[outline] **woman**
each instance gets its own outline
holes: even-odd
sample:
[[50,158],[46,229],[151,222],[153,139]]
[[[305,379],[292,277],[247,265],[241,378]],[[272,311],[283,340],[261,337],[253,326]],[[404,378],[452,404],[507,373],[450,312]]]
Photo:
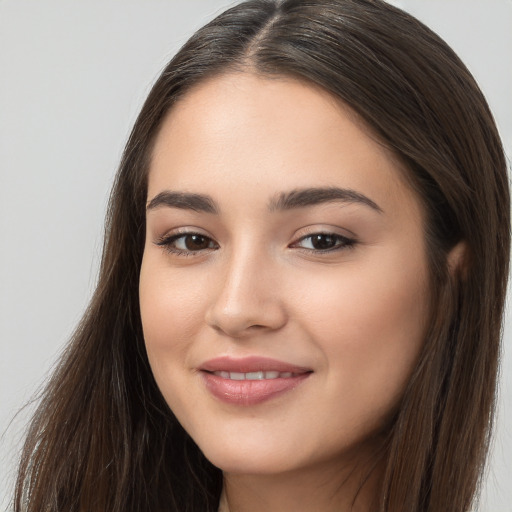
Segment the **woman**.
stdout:
[[411,17],[381,1],[294,1],[241,3],[196,33],[166,68],[152,90],[130,136],[112,194],[105,248],[97,291],[67,353],[50,384],[29,433],[18,480],[15,510],[298,510],[467,511],[472,505],[486,453],[493,403],[509,248],[509,200],[503,151],[485,100],[462,63],[440,39]]

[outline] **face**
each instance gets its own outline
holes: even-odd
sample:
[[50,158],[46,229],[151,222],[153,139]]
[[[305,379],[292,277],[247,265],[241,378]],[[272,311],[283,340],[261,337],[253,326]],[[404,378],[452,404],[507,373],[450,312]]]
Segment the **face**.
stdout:
[[140,277],[140,305],[147,352],[156,381],[172,411],[209,459],[220,468],[231,473],[275,473],[342,461],[355,446],[382,429],[398,402],[415,363],[424,338],[428,298],[427,268],[420,203],[403,180],[399,162],[373,139],[351,111],[322,90],[291,79],[268,79],[242,73],[219,76],[193,88],[169,113],[156,140],[149,173],[146,242]]

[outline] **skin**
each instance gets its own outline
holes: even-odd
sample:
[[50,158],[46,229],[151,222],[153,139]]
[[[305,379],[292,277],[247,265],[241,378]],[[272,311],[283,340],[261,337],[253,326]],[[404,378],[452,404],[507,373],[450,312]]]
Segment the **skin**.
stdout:
[[[209,79],[188,92],[166,117],[156,140],[149,173],[148,206],[159,193],[173,191],[207,195],[216,203],[217,214],[162,204],[148,208],[146,242],[140,278],[140,306],[148,357],[157,382],[169,406],[207,457],[225,473],[223,507],[232,511],[370,510],[382,475],[375,455],[382,433],[399,402],[423,342],[428,312],[428,284],[421,204],[405,181],[399,162],[375,140],[350,109],[319,88],[291,79],[262,78],[250,73],[232,73]],[[311,369],[309,377],[292,390],[257,405],[243,406],[221,402],[208,391],[198,369],[206,360],[225,355],[233,357],[260,355]],[[314,187],[351,189],[375,205],[359,201],[332,201],[282,210],[268,206],[283,194]],[[335,244],[331,251],[318,250],[310,237],[320,232],[322,242]],[[190,236],[172,240],[170,235],[200,233],[203,246],[192,246]],[[376,463],[375,469],[362,489],[361,483]]]

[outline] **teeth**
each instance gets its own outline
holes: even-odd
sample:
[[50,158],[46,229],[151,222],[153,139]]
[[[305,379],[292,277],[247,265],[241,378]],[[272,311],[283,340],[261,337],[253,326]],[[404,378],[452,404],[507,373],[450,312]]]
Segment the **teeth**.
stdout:
[[250,372],[245,374],[245,379],[248,380],[261,380],[265,378],[264,372],[263,371],[259,371],[257,372]]
[[295,375],[291,372],[265,371],[260,371],[243,373],[237,372],[215,371],[213,374],[222,378],[233,380],[262,380],[266,379],[287,378],[294,376]]

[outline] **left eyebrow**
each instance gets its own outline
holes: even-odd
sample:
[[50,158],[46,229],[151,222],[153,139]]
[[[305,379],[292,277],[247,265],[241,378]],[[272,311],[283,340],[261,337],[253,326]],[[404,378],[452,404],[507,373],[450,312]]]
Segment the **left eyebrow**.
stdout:
[[317,205],[324,203],[334,202],[353,203],[363,204],[380,213],[384,212],[373,200],[362,194],[351,189],[332,187],[326,188],[315,188],[295,189],[289,192],[281,193],[270,201],[268,207],[270,211],[281,211]]

